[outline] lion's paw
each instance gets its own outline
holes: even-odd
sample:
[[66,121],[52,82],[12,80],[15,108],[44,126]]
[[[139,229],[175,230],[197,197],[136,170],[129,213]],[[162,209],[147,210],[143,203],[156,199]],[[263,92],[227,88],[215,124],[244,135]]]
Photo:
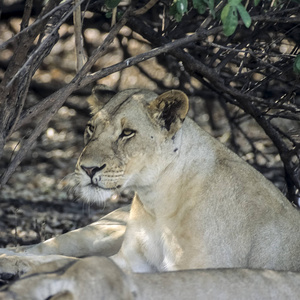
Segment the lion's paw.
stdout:
[[0,277],[2,280],[6,280],[10,277],[12,278],[16,276],[19,276],[31,270],[40,263],[38,262],[40,261],[35,261],[34,256],[29,256],[21,254],[18,254],[8,251],[6,253],[0,254]]
[[73,258],[69,258],[64,256],[58,255],[37,255],[25,253],[18,253],[12,252],[8,250],[1,249],[2,255],[0,252],[0,277],[3,280],[7,280],[8,277],[13,277],[11,278],[18,277],[25,273],[31,272],[39,266],[43,264],[55,261],[61,259],[66,259],[67,261],[75,259]]

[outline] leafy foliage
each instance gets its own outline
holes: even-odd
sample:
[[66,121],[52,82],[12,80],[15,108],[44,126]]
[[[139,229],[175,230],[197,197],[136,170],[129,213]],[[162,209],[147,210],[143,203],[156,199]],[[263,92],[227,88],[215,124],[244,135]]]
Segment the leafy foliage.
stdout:
[[177,22],[180,22],[183,16],[187,11],[188,5],[188,1],[186,0],[174,0],[170,8],[170,14],[173,15]]
[[[222,21],[224,34],[228,36],[232,35],[236,30],[239,23],[238,20],[239,20],[238,15],[239,15],[244,24],[248,29],[250,27],[252,22],[251,17],[244,5],[242,4],[242,0],[226,0],[227,4],[223,8],[220,15],[220,20]],[[191,7],[192,8],[196,9],[199,14],[204,14],[208,7],[211,14],[215,19],[216,15],[216,7],[220,1],[215,2],[215,0],[192,0]],[[177,22],[180,22],[183,16],[187,13],[188,9],[188,4],[187,0],[174,0],[170,8],[170,14],[174,17]],[[254,6],[258,6],[261,0],[254,0]],[[295,2],[300,4],[300,0],[292,0]]]
[[105,4],[107,8],[111,9],[117,7],[121,1],[122,0],[105,0]]
[[293,67],[293,69],[296,75],[297,74],[299,77],[300,73],[300,55],[299,53],[295,59]]
[[[174,0],[170,8],[170,14],[174,17],[177,22],[180,22],[185,13],[188,11],[188,1],[186,0]],[[192,0],[192,8],[195,8],[198,12],[200,14],[204,14],[208,7],[214,18],[215,16],[215,5],[214,0]]]
[[237,27],[238,23],[238,15],[237,13],[238,11],[246,27],[249,28],[251,24],[251,18],[250,16],[243,5],[241,4],[241,0],[229,0],[227,5],[223,8],[221,15],[221,19],[223,24],[224,33],[227,37],[228,36],[232,35],[235,31]]

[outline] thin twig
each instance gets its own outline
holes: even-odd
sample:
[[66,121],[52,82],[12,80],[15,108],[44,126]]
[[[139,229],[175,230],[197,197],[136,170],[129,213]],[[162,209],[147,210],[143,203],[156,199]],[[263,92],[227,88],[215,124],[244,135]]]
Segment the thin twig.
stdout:
[[62,17],[59,23],[55,26],[54,27],[48,35],[48,37],[44,39],[42,43],[33,51],[27,60],[23,65],[8,83],[5,88],[9,88],[12,84],[19,76],[22,72],[26,72],[26,69],[32,64],[34,60],[36,55],[38,55],[39,51],[41,51],[41,49],[47,46],[59,28],[73,12],[73,10],[69,11],[71,12],[66,13],[64,17]]
[[159,47],[152,49],[149,51],[129,58],[121,62],[103,69],[99,71],[92,74],[87,75],[82,81],[81,85],[85,86],[86,85],[94,81],[107,76],[112,73],[117,72],[141,62],[157,56],[161,54],[169,52],[173,49],[185,46],[191,43],[196,41],[201,38],[199,34],[195,33],[184,38],[179,39],[175,41]]
[[[127,59],[124,61],[102,69],[101,70],[83,77],[80,83],[80,88],[81,88],[101,78],[103,78],[115,72],[117,72],[151,58],[161,54],[169,51],[172,49],[185,46],[190,43],[194,42],[200,38],[198,34],[194,34],[189,36],[167,44],[149,51]],[[34,106],[29,108],[26,112],[22,114],[19,122],[16,128],[17,129],[34,117],[41,114],[45,110],[51,106],[56,98],[48,97]],[[90,59],[94,61],[101,51],[102,55],[104,51],[99,48],[97,52],[92,55]],[[102,49],[107,49],[107,44],[106,46]],[[91,65],[91,63],[88,64]]]
[[75,0],[74,3],[74,8],[73,15],[74,25],[75,45],[75,50],[77,62],[76,67],[76,71],[79,71],[82,67],[85,61],[83,45],[82,32],[82,22],[81,9],[80,5],[82,1],[80,0]]
[[27,153],[29,149],[33,146],[34,142],[41,133],[47,126],[49,122],[63,104],[67,98],[73,91],[82,87],[82,79],[87,73],[101,55],[105,52],[107,48],[112,42],[120,30],[127,21],[130,16],[132,11],[132,7],[129,7],[124,14],[120,20],[111,30],[100,47],[96,49],[91,57],[88,61],[75,76],[72,81],[63,88],[56,92],[51,96],[47,97],[47,101],[44,102],[45,104],[50,102],[53,104],[49,110],[44,113],[37,125],[27,140],[25,140],[22,146],[4,173],[1,178],[0,184],[0,188],[5,184]]
[[33,3],[33,0],[26,0],[26,2],[25,4],[23,16],[21,24],[21,32],[24,29],[28,27],[29,22],[31,14],[32,7]]
[[[60,10],[63,6],[67,5],[73,2],[73,0],[66,0],[61,4],[57,6],[47,13],[40,18],[36,19],[34,23],[33,23],[16,34],[5,42],[0,45],[0,51],[4,49],[10,44],[14,42],[16,38],[17,38],[21,35],[26,34],[32,31],[49,17],[53,15],[56,11]],[[81,0],[83,1],[85,0]]]
[[141,8],[138,9],[133,12],[134,15],[141,15],[145,13],[153,7],[158,1],[159,0],[150,0],[146,5]]

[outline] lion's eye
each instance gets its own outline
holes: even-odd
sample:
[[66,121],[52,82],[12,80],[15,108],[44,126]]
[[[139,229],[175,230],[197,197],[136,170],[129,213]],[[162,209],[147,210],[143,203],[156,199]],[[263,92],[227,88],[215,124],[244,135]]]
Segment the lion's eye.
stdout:
[[120,136],[121,138],[125,138],[127,139],[133,137],[135,135],[136,131],[129,129],[124,129],[121,134]]
[[87,124],[86,129],[87,133],[91,135],[94,131],[94,126],[90,125],[92,124]]
[[89,140],[92,135],[94,131],[94,126],[90,125],[92,124],[87,124],[84,134],[84,141],[86,144],[88,140]]

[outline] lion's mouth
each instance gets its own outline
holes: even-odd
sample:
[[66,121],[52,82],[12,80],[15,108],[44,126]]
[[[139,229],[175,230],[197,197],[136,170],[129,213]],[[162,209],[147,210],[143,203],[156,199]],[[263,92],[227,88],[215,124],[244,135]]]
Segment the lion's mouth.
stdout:
[[96,173],[94,176],[90,178],[90,188],[99,188],[103,190],[115,190],[120,188],[124,179],[124,173],[122,172],[117,173],[113,174],[110,172],[106,172],[108,173],[100,174]]
[[90,183],[85,186],[91,188],[98,190],[96,189],[100,190],[109,191],[114,191],[121,188],[122,187],[121,185],[117,185],[113,187],[105,187],[101,185],[99,185],[92,183]]
[[119,192],[123,189],[124,182],[124,178],[123,173],[112,176],[111,174],[101,174],[94,176],[92,181],[86,174],[81,173],[76,173],[72,175],[73,180],[70,182],[69,187],[70,188],[69,192],[81,199],[87,202],[94,202],[103,203],[113,195]]

